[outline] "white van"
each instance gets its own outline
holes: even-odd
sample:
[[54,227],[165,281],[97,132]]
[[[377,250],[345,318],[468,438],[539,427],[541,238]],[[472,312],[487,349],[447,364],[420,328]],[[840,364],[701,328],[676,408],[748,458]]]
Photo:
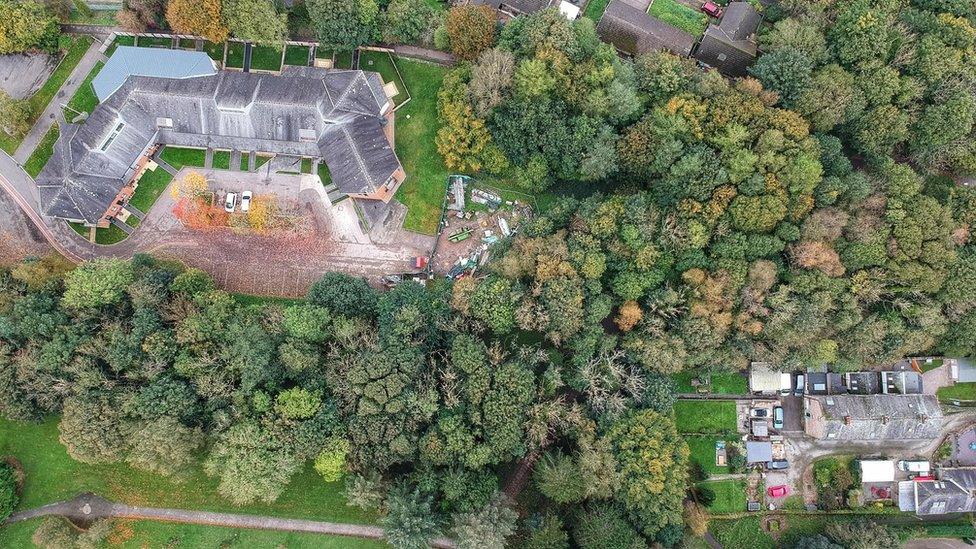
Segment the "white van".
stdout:
[[923,475],[927,475],[930,471],[930,462],[925,460],[899,460],[897,464],[898,469],[905,472],[917,473]]
[[779,393],[783,396],[787,396],[790,395],[793,389],[792,381],[792,377],[790,373],[781,373],[780,378],[781,379],[780,384],[781,388]]

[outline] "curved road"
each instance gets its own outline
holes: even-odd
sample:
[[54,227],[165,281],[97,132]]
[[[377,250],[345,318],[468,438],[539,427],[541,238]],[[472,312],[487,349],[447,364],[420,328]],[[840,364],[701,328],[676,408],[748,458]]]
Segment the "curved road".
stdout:
[[[160,521],[228,527],[314,533],[374,539],[384,539],[385,532],[382,528],[375,526],[238,514],[133,506],[113,502],[89,493],[80,495],[71,500],[59,502],[16,513],[7,519],[4,525],[51,515],[63,516],[76,521],[91,521],[106,518],[119,518]],[[455,543],[447,538],[431,539],[431,546],[440,549],[455,549]]]

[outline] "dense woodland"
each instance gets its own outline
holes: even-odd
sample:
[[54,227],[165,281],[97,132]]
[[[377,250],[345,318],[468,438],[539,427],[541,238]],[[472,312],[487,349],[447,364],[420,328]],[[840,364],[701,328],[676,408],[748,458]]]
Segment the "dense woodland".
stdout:
[[[451,169],[508,180],[530,192],[558,196],[495,248],[485,277],[405,285],[380,293],[352,276],[328,274],[300,302],[247,305],[218,289],[205,273],[141,255],[130,261],[98,260],[74,269],[55,259],[30,260],[0,272],[0,415],[25,422],[61,413],[60,435],[72,458],[89,463],[118,462],[176,478],[198,464],[221,481],[221,494],[238,503],[274,500],[299,468],[311,460],[326,481],[344,479],[350,504],[379,510],[394,547],[419,547],[436,534],[453,536],[463,548],[514,546],[606,548],[678,545],[689,531],[701,535],[708,519],[695,503],[686,503],[689,451],[674,427],[672,373],[735,371],[758,359],[791,369],[828,365],[839,370],[873,367],[916,354],[970,355],[976,346],[976,254],[970,229],[976,220],[976,191],[955,181],[973,175],[973,82],[976,77],[976,18],[971,1],[785,3],[767,13],[762,56],[749,78],[732,81],[665,53],[624,60],[597,39],[591,20],[567,21],[554,10],[517,18],[499,30],[482,7],[462,6],[445,15],[440,38],[464,61],[443,81],[437,146]],[[811,548],[891,540],[870,525],[808,540]],[[348,44],[374,40],[383,26],[348,26]],[[371,14],[383,21],[399,8],[396,0]],[[433,27],[406,26],[409,36],[430,35]],[[310,15],[335,2],[308,1]]]

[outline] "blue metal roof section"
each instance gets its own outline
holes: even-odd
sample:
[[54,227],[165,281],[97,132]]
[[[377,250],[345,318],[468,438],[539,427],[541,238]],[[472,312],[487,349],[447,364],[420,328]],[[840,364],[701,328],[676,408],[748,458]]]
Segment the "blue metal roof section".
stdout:
[[206,52],[125,46],[119,46],[91,83],[100,102],[105,101],[123,85],[129,76],[142,76],[179,79],[217,74],[216,67]]

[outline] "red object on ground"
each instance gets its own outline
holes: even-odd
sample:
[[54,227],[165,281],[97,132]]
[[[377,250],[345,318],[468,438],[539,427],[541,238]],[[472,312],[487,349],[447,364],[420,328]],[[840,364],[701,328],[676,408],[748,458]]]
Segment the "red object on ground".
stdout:
[[914,477],[913,481],[931,481],[936,480],[934,476],[932,475],[926,475],[922,476],[918,476]]
[[722,12],[721,8],[715,3],[710,1],[706,1],[702,6],[700,10],[711,17],[717,18],[721,16]]
[[428,258],[423,256],[417,256],[415,262],[415,268],[420,269],[422,269],[426,267],[428,262]]
[[779,485],[767,488],[767,494],[771,497],[783,497],[789,494],[789,487],[785,485]]

